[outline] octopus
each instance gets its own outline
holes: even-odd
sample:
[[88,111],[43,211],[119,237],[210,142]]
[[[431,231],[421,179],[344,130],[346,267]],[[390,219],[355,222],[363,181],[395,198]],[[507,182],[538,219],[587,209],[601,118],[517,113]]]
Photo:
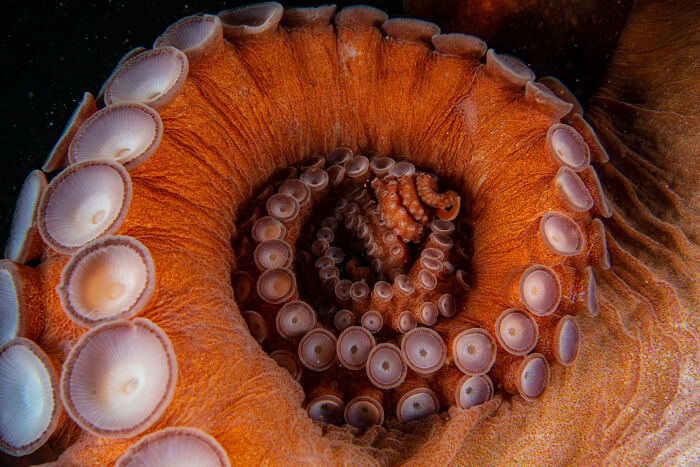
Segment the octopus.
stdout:
[[43,167],[29,174],[22,188],[0,274],[2,414],[0,418],[0,449],[10,455],[58,465],[281,464],[424,464],[694,463],[700,454],[697,363],[699,239],[697,100],[683,99],[682,88],[697,94],[698,7],[654,1],[635,3],[602,85],[585,108],[555,77],[539,78],[517,59],[491,50],[477,37],[441,31],[435,24],[413,19],[393,19],[371,7],[284,9],[274,2],[184,18],[165,31],[150,50],[136,49],[123,58],[99,94],[86,94]]

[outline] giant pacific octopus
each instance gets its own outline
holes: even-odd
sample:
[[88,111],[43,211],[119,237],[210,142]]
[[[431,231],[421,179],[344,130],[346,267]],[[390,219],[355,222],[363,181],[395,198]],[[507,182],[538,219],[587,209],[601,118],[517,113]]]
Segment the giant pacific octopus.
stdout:
[[[180,460],[207,464],[393,463],[527,464],[688,462],[698,458],[697,312],[698,308],[698,103],[678,97],[683,87],[696,97],[700,34],[696,7],[643,1],[634,6],[602,86],[585,111],[563,83],[549,76],[538,80],[520,60],[490,50],[475,36],[442,33],[432,22],[391,18],[371,7],[283,9],[274,2],[182,19],[157,39],[152,50],[132,50],[96,96],[87,93],[41,171],[32,172],[22,190],[5,259],[0,264],[2,323],[0,449],[15,456],[50,448],[61,465],[135,465],[160,456],[164,466],[178,444]],[[680,29],[687,56],[671,53],[681,46]]]

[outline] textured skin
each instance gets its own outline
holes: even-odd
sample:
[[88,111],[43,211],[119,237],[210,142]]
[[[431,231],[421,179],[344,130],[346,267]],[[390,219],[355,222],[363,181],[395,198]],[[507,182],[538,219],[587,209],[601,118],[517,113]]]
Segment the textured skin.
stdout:
[[605,275],[605,286],[620,297],[609,301],[612,307],[621,299],[629,300],[618,313],[618,324],[639,348],[628,352],[628,359],[634,372],[624,385],[632,407],[637,406],[640,414],[619,411],[612,428],[628,426],[628,443],[607,455],[614,462],[626,460],[642,463],[652,457],[659,465],[700,462],[700,376],[698,372],[698,343],[700,300],[700,107],[697,97],[700,93],[699,67],[700,57],[700,6],[694,2],[649,1],[636,4],[600,89],[593,97],[586,115],[609,153],[611,164],[598,172],[612,199],[614,215],[606,224],[614,274]]
[[382,216],[388,227],[392,228],[397,235],[406,242],[411,241],[418,241],[422,229],[420,224],[412,218],[409,212],[412,211],[410,204],[406,207],[406,203],[401,201],[399,197],[399,184],[394,180],[383,182],[375,180],[372,185],[376,194],[380,211]]
[[[173,425],[195,426],[214,436],[225,448],[233,464],[366,463],[554,464],[611,462],[617,464],[675,461],[697,457],[697,332],[698,262],[697,159],[697,124],[698,108],[676,98],[671,86],[635,94],[610,86],[595,97],[590,116],[611,156],[611,165],[598,169],[605,184],[618,183],[612,193],[613,218],[607,221],[612,270],[597,274],[601,311],[596,319],[578,316],[583,347],[573,368],[553,367],[550,387],[535,404],[499,396],[482,406],[466,411],[450,408],[448,417],[434,416],[422,422],[357,431],[313,424],[301,408],[304,396],[299,386],[263,352],[248,331],[234,301],[230,283],[235,210],[262,185],[274,169],[340,146],[415,155],[414,161],[459,187],[474,222],[475,291],[462,306],[476,317],[510,305],[503,290],[514,269],[534,260],[526,232],[546,209],[563,209],[550,180],[556,168],[546,155],[544,137],[554,118],[530,108],[521,94],[488,77],[479,62],[434,53],[427,45],[384,38],[378,28],[338,29],[322,25],[312,29],[277,30],[268,36],[231,45],[191,72],[182,94],[161,114],[166,131],[159,149],[145,165],[131,172],[134,194],[127,220],[118,233],[133,236],[149,248],[155,263],[157,283],[154,299],[139,316],[152,320],[168,334],[178,356],[178,383],[173,401],[160,421],[145,433]],[[680,9],[672,13],[653,5],[637,9],[609,75],[622,84],[632,69],[650,84],[657,84],[647,68],[631,64],[625,53],[635,46],[635,24],[657,26],[660,49],[652,46],[639,63],[653,59],[673,68],[679,78],[689,75],[698,58],[677,62],[669,52],[677,48],[675,30],[663,27],[679,20],[691,21],[698,11]],[[35,338],[58,361],[65,357],[65,343],[84,332],[68,322],[53,291],[68,256],[51,253],[37,269],[22,268],[37,287],[27,288],[28,312],[56,325]],[[135,440],[108,441],[84,434],[60,456],[61,465],[110,464]],[[74,427],[67,421],[53,441],[60,451],[76,438]],[[676,175],[661,184],[655,170]],[[654,146],[639,143],[641,132]]]
[[428,220],[428,216],[425,209],[422,205],[417,193],[414,180],[411,177],[403,176],[398,179],[398,190],[402,204],[406,207],[413,218],[418,222],[425,224]]
[[424,174],[418,174],[416,178],[416,187],[421,200],[429,206],[436,208],[444,208],[449,207],[452,203],[451,197],[446,193],[437,193],[437,184],[428,176]]
[[[545,447],[530,430],[543,419],[519,406],[501,405],[496,414],[517,413],[526,418],[497,416],[486,423],[488,437],[481,443],[464,443],[457,463],[503,462],[502,452],[517,438],[518,456],[508,459],[549,464],[575,459],[585,464],[681,465],[700,461],[700,388],[697,364],[700,299],[700,240],[698,203],[700,124],[698,65],[700,61],[700,10],[695,2],[642,1],[635,4],[599,91],[593,96],[585,114],[609,154],[611,164],[594,164],[608,195],[614,216],[605,222],[612,269],[597,275],[601,302],[600,327],[582,324],[583,350],[574,366],[588,370],[580,376],[567,372],[557,398],[545,404],[553,408],[559,400],[562,420],[569,416],[570,422],[554,424],[550,433],[560,432]],[[595,385],[590,384],[589,378],[598,378]],[[581,398],[587,392],[592,401]],[[545,418],[551,426],[553,418]]]

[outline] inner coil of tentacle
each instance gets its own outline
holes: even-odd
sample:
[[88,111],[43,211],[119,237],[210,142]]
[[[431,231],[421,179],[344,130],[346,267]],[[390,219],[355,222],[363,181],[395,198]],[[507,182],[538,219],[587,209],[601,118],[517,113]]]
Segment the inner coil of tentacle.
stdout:
[[[433,414],[443,405],[454,405],[454,395],[449,393],[440,400],[434,387],[444,380],[448,334],[428,329],[441,319],[448,321],[461,297],[469,291],[470,261],[464,246],[469,244],[468,228],[452,223],[462,209],[460,196],[440,183],[434,174],[421,171],[413,163],[375,154],[355,154],[347,148],[339,148],[322,157],[317,156],[275,172],[239,212],[238,234],[233,244],[238,266],[231,277],[237,300],[253,336],[275,360],[301,382],[307,396],[306,410],[313,419],[329,423],[347,422],[359,427],[380,423],[384,416],[396,414],[403,420],[414,420]],[[488,391],[475,404],[491,398]]]

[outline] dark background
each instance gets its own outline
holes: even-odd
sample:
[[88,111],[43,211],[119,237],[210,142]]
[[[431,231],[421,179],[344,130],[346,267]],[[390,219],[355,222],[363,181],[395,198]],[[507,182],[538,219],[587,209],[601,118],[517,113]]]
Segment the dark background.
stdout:
[[[79,1],[50,2],[9,0],[4,7],[4,37],[0,45],[2,69],[0,88],[3,111],[0,126],[0,248],[4,248],[18,192],[27,174],[42,165],[84,92],[89,91],[95,95],[124,53],[137,46],[150,47],[157,36],[179,18],[199,12],[216,13],[224,9],[251,3],[247,1],[210,1],[198,0],[181,3],[159,0],[125,1]],[[579,72],[565,68],[540,70],[535,62],[533,68],[537,75],[555,74],[581,95],[581,79],[568,77]],[[359,3],[371,4],[388,12],[390,16],[403,16],[400,0],[379,0],[362,2],[337,2],[338,7]],[[528,60],[526,47],[509,50],[507,45],[492,44],[501,52],[519,55],[532,66],[532,60]],[[314,2],[281,2],[286,6],[310,6]],[[588,88],[595,89],[598,77],[589,78]],[[513,36],[521,36],[515,30]]]

